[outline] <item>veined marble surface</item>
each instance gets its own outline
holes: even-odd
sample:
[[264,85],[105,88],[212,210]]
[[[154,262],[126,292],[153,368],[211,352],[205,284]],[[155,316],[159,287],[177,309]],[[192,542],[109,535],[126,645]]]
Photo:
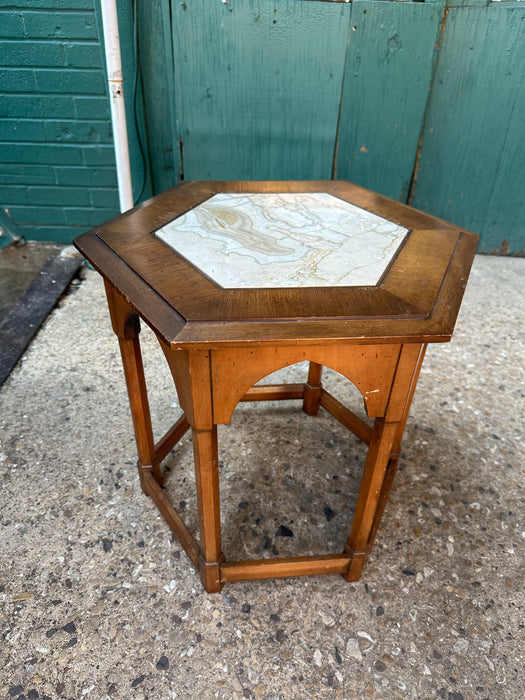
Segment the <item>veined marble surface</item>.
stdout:
[[233,194],[221,193],[212,197],[156,232],[158,237],[224,288],[265,288],[376,285],[406,234],[408,229],[326,193],[285,193]]

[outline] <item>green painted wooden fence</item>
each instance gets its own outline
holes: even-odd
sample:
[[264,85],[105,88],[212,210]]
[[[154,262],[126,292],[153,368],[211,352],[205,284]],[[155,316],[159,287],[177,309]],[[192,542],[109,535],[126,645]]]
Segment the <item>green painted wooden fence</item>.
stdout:
[[448,13],[427,112],[417,180],[414,189],[413,204],[482,234],[481,249],[523,252],[525,248],[525,3],[496,2],[485,7],[451,8]]
[[[184,179],[348,179],[481,233],[480,251],[525,253],[525,1],[443,0],[418,2],[378,0],[118,0],[124,79],[135,195],[143,199]],[[63,241],[117,213],[118,205],[111,129],[104,73],[99,0],[0,0],[0,204],[8,207],[26,238]]]
[[145,110],[152,180],[156,192],[183,179],[292,179],[345,178],[411,204],[482,234],[480,250],[519,253],[525,250],[525,3],[453,0],[447,8],[443,2],[399,2],[356,0],[351,3],[304,0],[138,0],[140,60],[145,84]]

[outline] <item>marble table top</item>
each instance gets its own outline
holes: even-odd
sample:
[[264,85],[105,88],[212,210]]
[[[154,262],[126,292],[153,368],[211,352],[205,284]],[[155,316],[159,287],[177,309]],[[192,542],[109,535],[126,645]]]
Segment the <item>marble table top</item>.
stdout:
[[392,258],[408,233],[408,229],[329,194],[323,193],[261,193],[247,194],[223,193],[215,195],[157,231],[155,235],[223,288],[268,288],[346,286],[372,286],[377,284]]

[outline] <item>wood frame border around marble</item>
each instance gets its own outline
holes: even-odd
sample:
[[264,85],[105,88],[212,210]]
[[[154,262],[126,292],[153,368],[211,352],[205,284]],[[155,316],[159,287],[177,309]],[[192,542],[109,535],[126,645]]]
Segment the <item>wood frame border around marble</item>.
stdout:
[[[450,340],[478,237],[440,220],[346,182],[322,181],[318,182],[208,182],[184,183],[91,231],[76,239],[76,245],[102,275],[110,265],[118,287],[135,309],[170,347],[185,347],[189,345],[233,345],[249,342],[278,345],[300,342],[324,344],[349,340],[382,343],[394,338],[410,341],[437,342]],[[151,234],[169,221],[200,203],[216,192],[326,192],[399,224],[411,231],[377,286],[262,289],[221,289],[164,243]]]

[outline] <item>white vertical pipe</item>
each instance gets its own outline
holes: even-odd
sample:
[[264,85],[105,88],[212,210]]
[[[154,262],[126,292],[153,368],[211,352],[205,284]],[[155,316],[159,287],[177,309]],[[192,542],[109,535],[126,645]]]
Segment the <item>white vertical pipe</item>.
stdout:
[[134,206],[126,118],[123,85],[123,81],[116,0],[101,0],[102,18],[109,91],[116,163],[120,206],[121,212],[128,210]]

